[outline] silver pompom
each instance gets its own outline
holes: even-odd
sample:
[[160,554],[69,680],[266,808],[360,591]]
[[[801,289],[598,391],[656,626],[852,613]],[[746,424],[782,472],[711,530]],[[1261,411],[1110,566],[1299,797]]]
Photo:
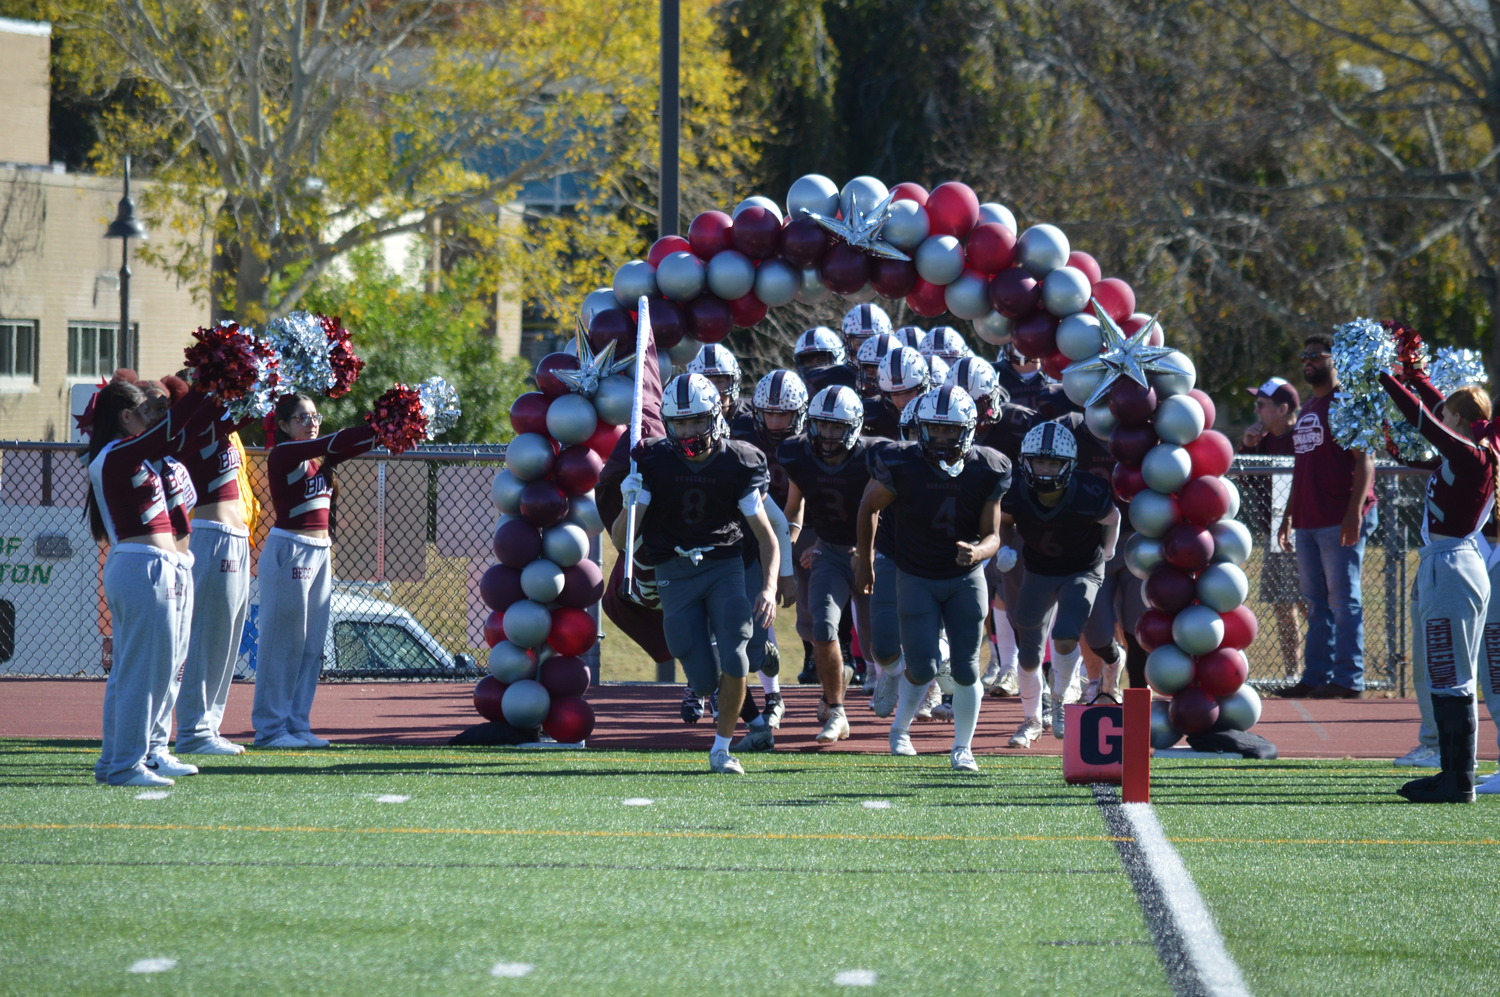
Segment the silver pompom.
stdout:
[[316,396],[323,396],[335,384],[335,375],[329,358],[330,346],[325,329],[317,317],[306,311],[295,311],[283,317],[273,320],[267,325],[265,339],[274,347],[279,359],[279,394],[300,392]]
[[456,389],[441,376],[432,376],[420,383],[417,387],[423,413],[427,421],[426,439],[431,440],[451,429],[458,421],[462,414]]
[[1478,351],[1448,347],[1439,347],[1429,365],[1428,375],[1435,388],[1445,396],[1460,387],[1467,385],[1480,385],[1488,382],[1488,372],[1482,355]]

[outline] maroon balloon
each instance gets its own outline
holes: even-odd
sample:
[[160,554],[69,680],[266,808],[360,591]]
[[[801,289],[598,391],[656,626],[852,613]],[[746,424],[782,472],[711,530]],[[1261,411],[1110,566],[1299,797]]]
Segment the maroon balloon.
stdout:
[[553,698],[561,698],[581,696],[589,689],[591,675],[588,667],[582,659],[574,656],[557,655],[541,663],[537,679]]
[[1207,476],[1190,479],[1179,492],[1179,507],[1186,522],[1198,526],[1206,527],[1223,518],[1227,512],[1230,500],[1230,489],[1219,476]]
[[1007,227],[997,222],[987,222],[976,226],[968,234],[964,244],[965,261],[968,267],[986,275],[995,275],[1013,265],[1017,235]]
[[611,342],[617,342],[616,355],[620,356],[633,350],[635,345],[635,325],[629,313],[622,309],[609,309],[596,313],[591,320],[588,337],[591,348],[596,352],[601,351]]
[[576,371],[580,369],[578,357],[563,353],[552,353],[542,358],[538,363],[535,370],[535,379],[540,390],[546,395],[555,397],[569,392],[569,386],[563,381],[555,376],[555,371]]
[[604,594],[605,580],[599,565],[590,559],[586,558],[576,564],[563,569],[564,586],[556,601],[561,605],[576,608],[585,609],[600,600]]
[[893,300],[904,298],[913,291],[919,278],[913,261],[878,258],[871,263],[870,284],[881,297]]
[[963,240],[980,220],[979,200],[971,187],[961,182],[947,182],[933,189],[925,206],[930,222],[929,235],[951,235]]
[[1043,310],[1036,310],[1019,321],[1013,328],[1012,337],[1015,348],[1022,356],[1039,359],[1047,358],[1058,352],[1056,340],[1056,331],[1060,320]]
[[1212,429],[1216,418],[1216,406],[1211,397],[1204,390],[1197,388],[1193,388],[1188,392],[1189,396],[1195,399],[1203,409],[1205,417],[1205,430]]
[[1242,650],[1250,645],[1258,634],[1258,622],[1252,610],[1246,605],[1242,604],[1229,612],[1220,614],[1225,628],[1225,636],[1220,646],[1236,648]]
[[1225,435],[1215,430],[1206,430],[1185,446],[1191,460],[1192,472],[1193,476],[1221,476],[1227,472],[1233,460],[1233,446]]
[[547,435],[546,414],[551,402],[551,396],[539,391],[523,393],[517,397],[510,408],[510,417],[512,428],[516,434],[531,433]]
[[801,217],[790,220],[782,233],[782,258],[788,263],[799,268],[815,267],[821,263],[829,248],[829,234],[811,218]]
[[520,500],[520,512],[524,521],[532,526],[543,529],[558,525],[566,518],[569,510],[568,496],[552,481],[544,479],[527,483],[522,490]]
[[1108,396],[1108,404],[1111,412],[1116,418],[1118,422],[1127,425],[1143,425],[1149,421],[1156,407],[1157,399],[1153,388],[1142,385],[1128,377],[1118,377],[1111,385]]
[[482,629],[483,637],[487,646],[492,648],[497,644],[505,639],[503,627],[503,611],[495,610],[487,617]]
[[1196,686],[1189,686],[1173,696],[1169,710],[1169,717],[1173,727],[1185,734],[1190,735],[1210,730],[1218,720],[1219,706],[1215,698],[1203,689]]
[[755,294],[751,293],[729,302],[729,308],[734,325],[745,328],[749,328],[754,326],[764,319],[768,311],[768,306],[758,299]]
[[1153,428],[1148,425],[1121,425],[1116,426],[1110,433],[1109,442],[1109,452],[1117,461],[1137,465],[1143,461],[1147,452],[1159,442]]
[[553,698],[546,716],[541,725],[542,730],[557,743],[572,744],[584,741],[593,731],[596,721],[594,709],[588,702],[578,697]]
[[[663,299],[651,299],[648,303],[648,313],[654,339],[659,350],[670,349],[678,344],[685,333],[685,322],[679,305]],[[619,359],[619,348],[617,347],[617,359]]]
[[871,278],[870,257],[842,242],[836,242],[830,247],[821,264],[820,271],[824,284],[836,293],[851,294],[861,290]]
[[1118,323],[1127,319],[1135,310],[1135,294],[1126,282],[1118,278],[1107,278],[1100,281],[1095,282],[1092,291],[1094,298],[1111,318]]
[[651,246],[647,256],[647,262],[653,267],[659,267],[662,261],[668,256],[677,252],[692,252],[691,243],[685,238],[678,235],[668,235],[657,239]]
[[560,607],[551,611],[552,627],[546,642],[559,654],[577,656],[589,650],[597,640],[597,625],[592,617],[582,609],[571,607]]
[[542,539],[539,529],[520,518],[512,518],[501,524],[495,531],[492,546],[496,557],[502,564],[518,570],[540,557],[542,550]]
[[1149,651],[1173,643],[1172,626],[1174,615],[1155,608],[1147,608],[1138,619],[1134,631],[1137,640],[1145,650]]
[[485,675],[476,685],[473,692],[473,701],[476,712],[488,720],[495,721],[502,721],[501,701],[508,686],[502,683],[492,675]]
[[1143,595],[1148,605],[1174,615],[1193,602],[1196,596],[1196,585],[1192,574],[1169,564],[1161,564],[1154,568],[1143,585]]
[[490,566],[481,577],[479,585],[479,593],[482,600],[492,611],[502,612],[516,602],[525,597],[520,582],[520,573],[518,569],[502,564]]
[[760,205],[751,205],[742,209],[733,219],[731,237],[734,247],[752,259],[758,260],[769,258],[777,253],[782,235],[782,223],[775,213]]
[[688,303],[686,311],[686,325],[689,334],[701,342],[706,344],[719,342],[728,336],[732,329],[733,321],[729,305],[723,300],[712,294],[705,292]]
[[1214,551],[1214,542],[1212,534],[1202,527],[1189,523],[1179,523],[1169,529],[1162,539],[1162,556],[1169,564],[1188,572],[1200,571],[1211,562]]
[[1099,282],[1102,278],[1102,271],[1097,261],[1088,253],[1074,250],[1070,253],[1066,265],[1079,270],[1085,274],[1091,285]]
[[729,215],[721,211],[713,210],[701,213],[689,224],[688,237],[692,252],[705,262],[718,253],[731,247],[733,220]]
[[1042,357],[1040,362],[1041,370],[1046,376],[1055,380],[1060,380],[1066,368],[1074,362],[1060,351],[1055,351],[1050,355]]
[[1215,698],[1231,695],[1243,685],[1248,676],[1248,669],[1245,656],[1235,649],[1222,647],[1196,659],[1194,669],[1194,683]]
[[944,313],[947,308],[945,286],[931,283],[919,276],[913,288],[906,297],[907,304],[919,314],[925,317],[935,317]]
[[1033,312],[1040,300],[1041,288],[1036,279],[1021,267],[1012,267],[999,272],[989,286],[990,300],[995,309],[1001,314],[1013,320]]
[[584,443],[565,448],[558,456],[554,465],[553,478],[562,489],[570,495],[581,495],[593,489],[597,483],[604,464],[604,460]]
[[920,185],[913,182],[901,182],[889,191],[893,201],[908,200],[916,202],[919,206],[925,206],[930,196],[928,191]]
[[627,431],[627,427],[622,425],[617,426],[606,423],[601,420],[594,433],[582,444],[592,450],[604,460],[608,459],[621,436]]
[[1111,476],[1112,483],[1116,496],[1123,501],[1127,502],[1147,487],[1139,466],[1121,462],[1116,464]]

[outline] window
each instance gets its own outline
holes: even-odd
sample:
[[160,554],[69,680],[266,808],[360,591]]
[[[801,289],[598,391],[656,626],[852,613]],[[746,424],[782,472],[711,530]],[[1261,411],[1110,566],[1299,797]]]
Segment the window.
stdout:
[[132,323],[123,356],[117,356],[119,323],[70,322],[68,328],[68,377],[95,379],[110,376],[117,368],[130,366],[135,355],[139,324]]
[[335,662],[331,671],[335,674],[369,674],[406,675],[430,673],[442,665],[408,630],[396,625],[364,621],[338,621],[334,625]]
[[35,383],[37,376],[38,322],[0,319],[0,380],[12,378],[24,380]]

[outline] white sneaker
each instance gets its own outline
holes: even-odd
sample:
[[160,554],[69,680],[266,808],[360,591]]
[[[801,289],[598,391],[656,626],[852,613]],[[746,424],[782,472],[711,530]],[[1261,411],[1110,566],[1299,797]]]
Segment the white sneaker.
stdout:
[[1027,718],[1020,726],[1008,742],[1008,746],[1012,748],[1029,748],[1031,744],[1043,736],[1044,730],[1042,720],[1035,718]]
[[830,744],[850,737],[850,728],[842,706],[830,707],[827,719],[822,729],[816,736],[816,741],[821,744]]
[[1441,768],[1439,750],[1434,746],[1419,744],[1406,754],[1393,760],[1393,765],[1401,767]]
[[108,783],[112,785],[139,787],[167,787],[175,785],[175,780],[150,770],[136,772],[122,782]]
[[916,756],[917,752],[912,743],[908,731],[893,728],[889,733],[890,754],[897,756]]
[[934,709],[941,704],[941,694],[936,679],[928,685],[924,701],[917,711],[914,719],[919,722],[932,722],[934,718]]
[[198,774],[199,770],[197,766],[181,761],[164,748],[145,758],[145,766],[148,771],[163,777],[175,778]]
[[241,746],[221,737],[215,736],[199,742],[186,749],[179,744],[176,750],[177,754],[228,756],[242,754],[245,749]]
[[283,733],[269,740],[253,742],[253,747],[260,749],[302,749],[310,746],[299,737],[290,733]]
[[1100,680],[1096,679],[1089,679],[1083,690],[1080,701],[1084,703],[1093,703],[1099,694],[1100,684]]
[[975,773],[979,772],[979,767],[968,747],[959,747],[952,749],[950,756],[952,768],[956,771]]
[[883,668],[879,677],[875,684],[873,694],[870,702],[871,708],[877,717],[886,718],[892,714],[897,704],[900,682],[905,680],[903,676]]
[[331,742],[325,739],[319,737],[310,731],[293,732],[289,732],[291,736],[299,740],[303,746],[313,748],[322,748],[329,747]]
[[1010,667],[1003,671],[990,691],[992,695],[998,695],[1010,697],[1018,695],[1019,689],[1018,668]]
[[1002,667],[998,654],[991,657],[988,665],[981,679],[981,685],[986,690],[990,690],[1000,678]]
[[774,735],[770,726],[759,728],[750,728],[743,738],[731,745],[731,750],[750,752],[768,752],[774,750]]
[[1054,737],[1058,739],[1065,738],[1065,704],[1062,697],[1054,696],[1051,713],[1051,730]]
[[722,774],[731,774],[744,775],[744,770],[739,761],[726,750],[718,750],[710,753],[709,760],[711,772]]

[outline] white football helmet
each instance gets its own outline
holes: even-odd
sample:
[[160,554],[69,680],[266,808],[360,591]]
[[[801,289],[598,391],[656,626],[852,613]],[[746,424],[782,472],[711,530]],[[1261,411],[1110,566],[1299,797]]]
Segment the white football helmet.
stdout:
[[929,370],[929,379],[931,386],[940,386],[944,383],[951,368],[949,362],[937,353],[926,357]]
[[894,334],[902,345],[920,351],[927,337],[927,333],[918,326],[908,325],[896,329]]
[[739,397],[741,386],[741,370],[739,362],[731,352],[721,344],[705,344],[694,359],[689,362],[686,368],[687,372],[700,374],[712,380],[725,408],[730,408]]
[[[1023,474],[1031,487],[1038,492],[1058,492],[1067,486],[1077,462],[1077,446],[1075,437],[1067,427],[1056,422],[1048,421],[1034,426],[1024,437],[1020,450],[1019,459]],[[1047,458],[1062,462],[1061,470],[1051,475],[1039,475],[1032,465],[1033,458]]]
[[[809,406],[807,431],[809,439],[816,451],[827,456],[852,449],[863,427],[864,406],[856,392],[846,386],[836,385],[824,388],[815,395]],[[843,427],[838,436],[827,436],[819,427],[819,422],[833,422]]]
[[969,356],[972,352],[964,341],[961,334],[953,327],[945,326],[937,326],[930,330],[920,348],[924,356],[938,355],[949,361],[950,365],[965,356]]
[[998,418],[1001,406],[1009,400],[1009,395],[999,383],[994,367],[988,362],[976,356],[970,356],[961,359],[950,369],[943,383],[964,388],[976,405],[980,426],[992,424]]
[[[669,382],[663,393],[661,412],[667,436],[675,448],[686,457],[697,457],[709,451],[728,435],[723,416],[720,397],[712,382],[701,374],[691,372],[678,375]],[[699,419],[704,416],[711,416],[707,431],[686,433],[679,431],[679,423]]]
[[859,348],[856,358],[858,370],[857,381],[860,393],[866,397],[874,397],[879,392],[879,374],[880,364],[891,350],[900,348],[900,344],[892,334],[876,334],[867,338]]
[[920,397],[910,400],[900,414],[898,419],[899,433],[902,441],[913,441],[917,439],[917,415],[921,399]]
[[821,366],[840,365],[847,362],[847,355],[843,340],[831,329],[821,325],[804,331],[798,338],[794,346],[794,360],[799,371],[803,373],[810,369]]
[[[918,399],[916,416],[919,442],[926,456],[953,477],[959,474],[972,447],[977,423],[977,408],[963,387],[944,386],[929,391]],[[940,441],[934,438],[931,430],[936,426],[958,426],[960,431],[956,440]]]
[[903,345],[889,350],[878,366],[878,382],[880,390],[887,394],[891,394],[917,390],[925,390],[930,386],[928,364],[917,351]]
[[860,304],[846,312],[842,322],[842,331],[848,355],[857,356],[860,347],[865,340],[872,336],[892,333],[893,328],[888,315],[880,306],[871,304]]
[[[757,429],[773,440],[779,440],[803,433],[809,398],[806,388],[800,377],[790,371],[777,369],[767,374],[758,381],[752,400],[753,418]],[[764,418],[765,412],[794,412],[794,420],[786,429],[772,430],[767,428]]]

